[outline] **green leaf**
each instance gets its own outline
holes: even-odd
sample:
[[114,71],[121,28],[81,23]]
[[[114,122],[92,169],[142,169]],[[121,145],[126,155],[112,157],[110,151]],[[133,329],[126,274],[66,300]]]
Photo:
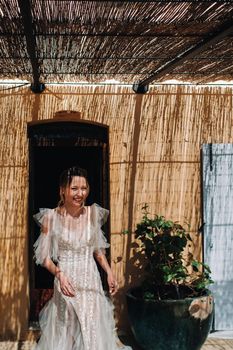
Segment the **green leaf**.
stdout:
[[[142,209],[143,214],[141,221],[136,224],[135,237],[141,242],[139,247],[134,246],[139,253],[145,253],[145,257],[148,264],[145,269],[145,273],[148,289],[146,290],[149,294],[145,297],[150,298],[155,295],[164,296],[174,295],[176,297],[183,297],[186,295],[201,295],[212,281],[210,275],[211,272],[209,266],[193,258],[193,254],[188,250],[192,240],[189,232],[181,225],[177,222],[165,219],[165,217],[157,214],[150,216],[148,204],[145,204]],[[186,248],[189,254],[183,254]],[[192,269],[186,268],[191,266]],[[155,288],[159,285],[159,289]]]

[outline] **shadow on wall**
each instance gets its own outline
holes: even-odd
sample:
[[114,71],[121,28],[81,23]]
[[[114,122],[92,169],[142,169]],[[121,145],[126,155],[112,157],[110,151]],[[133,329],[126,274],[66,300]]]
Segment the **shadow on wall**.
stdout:
[[[144,259],[140,251],[138,251],[138,244],[134,240],[133,230],[134,204],[136,180],[137,161],[139,145],[140,134],[141,128],[141,111],[143,98],[143,94],[136,94],[135,97],[134,124],[134,128],[130,153],[132,161],[131,165],[131,169],[129,186],[128,209],[128,228],[124,228],[129,230],[129,232],[126,236],[127,241],[126,248],[124,266],[125,264],[125,269],[124,278],[125,282],[123,288],[119,289],[117,296],[114,301],[114,304],[116,308],[116,312],[119,316],[119,324],[127,331],[129,331],[129,325],[128,318],[125,295],[127,291],[130,287],[138,285],[141,281],[143,277],[143,273]],[[121,257],[117,257],[115,263],[117,264],[123,262]]]
[[0,340],[17,340],[21,338],[27,327],[28,307],[27,268],[26,239],[15,237],[8,239],[6,237],[1,240],[1,251],[4,261],[2,275],[2,281],[0,299],[0,305],[1,309],[0,313],[1,317],[0,322],[1,326],[0,333]]
[[[138,250],[139,246],[136,242],[132,242],[126,246],[128,247],[126,248],[131,249],[131,258],[125,262],[126,267],[125,280],[124,287],[120,288],[114,300],[114,304],[115,306],[116,312],[119,316],[119,323],[122,329],[125,329],[126,332],[129,332],[129,325],[127,308],[126,301],[126,294],[127,290],[133,286],[141,285],[140,284],[143,279],[144,275],[145,258],[140,249]],[[117,257],[115,264],[119,264],[123,262],[121,257]],[[127,235],[132,236],[130,233]]]

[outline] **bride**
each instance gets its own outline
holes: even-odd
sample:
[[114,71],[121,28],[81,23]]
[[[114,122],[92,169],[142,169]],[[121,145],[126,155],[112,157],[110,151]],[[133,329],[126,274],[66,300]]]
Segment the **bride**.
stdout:
[[45,306],[40,314],[41,337],[34,350],[131,350],[131,348],[123,345],[119,340],[116,334],[112,303],[105,295],[96,263],[96,260],[107,274],[107,278],[110,294],[114,295],[118,288],[117,282],[105,256],[105,249],[110,247],[100,227],[107,221],[108,211],[96,204],[85,206],[85,202],[90,190],[86,171],[78,167],[73,167],[64,171],[60,177],[60,201],[56,209],[43,209],[34,216],[41,228],[41,233],[34,245],[36,263],[42,265],[55,276],[53,297]]

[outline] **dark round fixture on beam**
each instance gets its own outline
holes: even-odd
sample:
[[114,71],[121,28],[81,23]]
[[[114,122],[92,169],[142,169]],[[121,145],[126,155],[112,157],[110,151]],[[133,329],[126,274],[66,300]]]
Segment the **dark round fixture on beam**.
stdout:
[[45,85],[44,83],[40,83],[34,84],[32,83],[30,87],[31,91],[35,93],[40,93],[44,91],[45,89]]
[[134,92],[136,93],[143,94],[147,93],[149,89],[149,85],[143,85],[137,82],[133,84],[133,88],[132,86]]

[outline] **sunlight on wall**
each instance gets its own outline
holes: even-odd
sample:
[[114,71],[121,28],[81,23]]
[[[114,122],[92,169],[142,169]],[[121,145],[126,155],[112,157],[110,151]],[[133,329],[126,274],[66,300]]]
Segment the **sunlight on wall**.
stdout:
[[112,264],[120,285],[120,292],[116,299],[116,309],[119,326],[123,328],[127,327],[127,316],[124,295],[129,286],[138,283],[142,271],[139,262],[133,233],[127,236],[121,234],[122,230],[129,228],[134,230],[136,221],[140,220],[142,203],[148,202],[151,213],[158,213],[174,220],[190,222],[194,244],[192,248],[196,256],[201,255],[201,237],[196,234],[201,221],[201,200],[200,149],[202,144],[212,142],[233,142],[233,108],[232,89],[224,87],[204,87],[169,85],[153,86],[148,94],[139,96],[134,93],[130,87],[113,85],[105,86],[72,86],[51,85],[41,94],[33,94],[27,85],[12,91],[0,91],[1,114],[0,119],[0,174],[1,178],[0,189],[0,271],[3,282],[0,287],[0,303],[1,307],[0,328],[0,336],[4,338],[22,338],[27,330],[28,300],[28,234],[27,222],[28,162],[27,122],[56,118],[55,113],[66,109],[80,112],[79,118],[109,125],[110,135],[110,168],[111,222],[111,252]]

